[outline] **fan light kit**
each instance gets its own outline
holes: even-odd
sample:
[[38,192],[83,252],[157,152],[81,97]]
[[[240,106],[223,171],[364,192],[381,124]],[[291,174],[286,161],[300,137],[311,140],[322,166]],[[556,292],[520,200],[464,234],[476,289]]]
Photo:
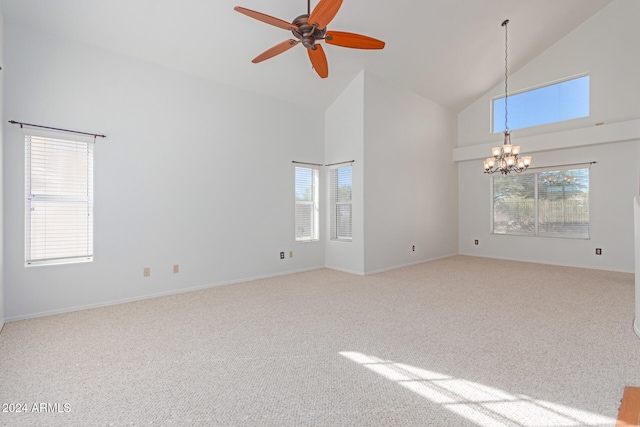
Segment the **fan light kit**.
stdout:
[[296,17],[291,23],[265,14],[237,6],[233,9],[250,17],[266,23],[292,32],[295,39],[289,39],[278,44],[265,51],[252,60],[253,63],[258,63],[282,53],[301,43],[307,50],[309,58],[314,69],[321,78],[328,78],[328,64],[323,48],[316,42],[323,40],[329,44],[343,47],[359,49],[383,49],[386,44],[382,41],[362,35],[353,33],[337,31],[327,31],[327,25],[336,15],[344,0],[320,0],[314,9],[310,12],[310,0],[307,0],[307,13]]
[[505,175],[511,172],[521,173],[529,167],[531,163],[531,156],[518,157],[520,153],[520,146],[512,146],[510,139],[510,131],[508,127],[508,111],[507,107],[508,93],[508,77],[507,54],[507,27],[509,20],[507,19],[501,24],[505,29],[505,119],[504,142],[502,147],[492,147],[492,153],[493,157],[487,158],[484,162],[485,173],[491,174],[499,172]]

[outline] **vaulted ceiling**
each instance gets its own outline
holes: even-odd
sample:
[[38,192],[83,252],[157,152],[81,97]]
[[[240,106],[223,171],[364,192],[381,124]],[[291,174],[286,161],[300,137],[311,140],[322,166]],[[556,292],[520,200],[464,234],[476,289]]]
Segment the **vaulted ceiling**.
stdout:
[[[500,26],[503,20],[509,18],[509,62],[511,71],[517,70],[567,34],[612,0],[397,0],[390,1],[345,0],[328,29],[364,34],[387,42],[384,50],[367,51],[324,45],[329,67],[329,77],[321,80],[312,69],[302,44],[259,64],[252,64],[250,60],[268,48],[290,38],[291,32],[265,24],[234,11],[234,6],[241,6],[289,21],[308,10],[305,0],[65,0],[1,0],[5,22],[23,25],[208,79],[304,105],[324,109],[336,98],[361,69],[365,68],[376,75],[429,99],[455,112],[462,110],[479,96],[504,79],[504,29]],[[311,10],[318,0],[311,0]]]

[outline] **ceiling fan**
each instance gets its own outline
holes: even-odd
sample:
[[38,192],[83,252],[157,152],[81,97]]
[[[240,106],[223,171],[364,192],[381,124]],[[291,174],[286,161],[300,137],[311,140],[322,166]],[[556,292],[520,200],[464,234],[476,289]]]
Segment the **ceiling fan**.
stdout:
[[307,50],[309,58],[314,69],[321,78],[328,78],[328,64],[323,48],[316,42],[323,40],[329,44],[343,47],[361,49],[384,49],[385,42],[359,34],[337,31],[327,31],[327,25],[336,15],[341,5],[343,0],[321,0],[310,13],[310,0],[307,0],[307,13],[296,17],[291,23],[256,11],[237,6],[233,9],[250,17],[266,23],[292,32],[295,38],[284,41],[268,49],[252,60],[253,63],[258,63],[280,54],[301,43]]

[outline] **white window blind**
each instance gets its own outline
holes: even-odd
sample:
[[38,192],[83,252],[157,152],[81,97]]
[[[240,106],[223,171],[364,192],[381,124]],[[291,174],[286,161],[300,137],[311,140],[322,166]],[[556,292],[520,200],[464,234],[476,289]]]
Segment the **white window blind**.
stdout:
[[295,241],[313,241],[318,240],[319,230],[319,211],[318,207],[319,193],[319,169],[310,167],[295,167]]
[[493,234],[525,235],[545,237],[557,237],[583,239],[589,239],[589,168],[578,168],[576,169],[548,170],[517,175],[509,175],[493,177]]
[[331,183],[330,193],[331,201],[331,239],[338,240],[352,241],[352,166],[345,166],[331,169],[330,179]]
[[26,155],[25,180],[26,199],[25,216],[25,261],[27,265],[89,261],[93,259],[93,142],[27,134],[25,138]]

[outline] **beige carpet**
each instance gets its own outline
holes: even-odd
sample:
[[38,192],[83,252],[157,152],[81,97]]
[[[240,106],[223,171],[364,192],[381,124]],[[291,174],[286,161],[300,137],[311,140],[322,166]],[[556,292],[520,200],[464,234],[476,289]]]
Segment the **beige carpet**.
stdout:
[[0,401],[3,405],[0,424],[8,426],[107,426],[112,425],[293,426],[614,426],[625,385],[640,385],[640,341],[633,332],[634,276],[627,274],[459,256],[365,277],[328,270],[319,270],[132,303],[6,324],[0,336]]

